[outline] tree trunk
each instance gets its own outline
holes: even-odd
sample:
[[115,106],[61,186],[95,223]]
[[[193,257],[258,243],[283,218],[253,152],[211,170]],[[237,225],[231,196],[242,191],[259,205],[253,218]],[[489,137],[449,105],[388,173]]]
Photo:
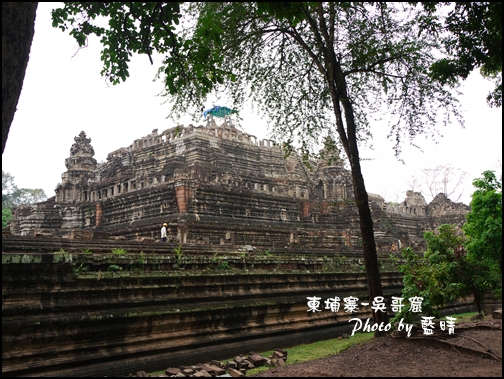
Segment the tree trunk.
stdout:
[[[331,93],[335,114],[338,133],[350,163],[351,168],[352,180],[355,202],[358,209],[363,249],[370,303],[377,297],[382,297],[383,293],[380,275],[375,241],[374,236],[373,222],[369,205],[368,196],[365,186],[361,170],[356,131],[356,127],[353,109],[351,102],[348,96],[346,81],[339,64],[333,52],[332,52],[328,73],[328,82]],[[385,325],[389,320],[387,312],[378,311],[373,313],[373,322],[379,324],[383,322]],[[386,332],[375,331],[375,337],[386,335]],[[341,104],[344,111],[346,131],[343,122]]]
[[10,127],[13,120],[23,83],[34,33],[34,26],[37,6],[38,2],[2,2],[2,155],[4,151]]
[[[383,293],[380,275],[375,241],[374,236],[373,222],[367,194],[361,170],[358,148],[355,132],[355,125],[353,111],[350,101],[345,97],[342,102],[345,113],[345,117],[347,128],[348,141],[347,148],[347,154],[350,162],[354,195],[360,221],[360,228],[363,246],[363,250],[370,301],[371,302],[377,297],[383,297]],[[388,323],[389,319],[386,312],[377,311],[373,313],[373,319],[374,323]],[[376,331],[375,336],[385,335],[387,333]]]

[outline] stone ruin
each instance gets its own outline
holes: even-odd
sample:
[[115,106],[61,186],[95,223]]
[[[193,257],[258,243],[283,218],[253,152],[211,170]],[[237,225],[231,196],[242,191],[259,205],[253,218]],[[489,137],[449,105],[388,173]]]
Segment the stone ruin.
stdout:
[[[162,223],[167,222],[170,240],[178,243],[241,245],[276,247],[336,248],[340,250],[358,248],[360,241],[359,220],[353,197],[351,175],[338,156],[329,164],[325,161],[311,162],[313,169],[308,169],[296,151],[284,159],[284,151],[271,140],[261,140],[238,129],[229,120],[219,126],[211,118],[205,126],[177,126],[158,133],[157,129],[127,146],[111,152],[104,163],[97,163],[91,141],[83,131],[77,136],[65,161],[67,171],[62,174],[62,182],[56,189],[56,195],[45,202],[17,208],[10,226],[12,235],[31,236],[52,236],[70,238],[121,238],[131,240],[158,240]],[[369,195],[378,250],[395,252],[400,247],[419,245],[425,230],[432,230],[444,223],[455,223],[461,226],[469,207],[461,203],[453,203],[442,193],[428,205],[419,193],[408,191],[405,201],[395,206],[388,204],[378,195]]]
[[[184,366],[250,351],[264,351],[273,346],[288,347],[349,333],[349,313],[307,312],[307,296],[333,297],[339,291],[367,298],[367,279],[362,266],[359,220],[353,197],[351,176],[340,160],[312,162],[310,171],[295,152],[285,158],[281,147],[268,140],[259,140],[226,122],[220,126],[211,121],[206,126],[179,126],[150,134],[110,153],[105,163],[97,163],[90,140],[83,131],[76,138],[55,196],[44,202],[15,209],[10,235],[2,238],[2,373],[8,376],[122,376],[137,372],[137,377],[162,368],[168,376],[194,375],[207,377],[225,368],[206,365]],[[461,224],[469,207],[439,195],[428,205],[419,193],[408,192],[404,202],[393,207],[377,195],[369,195],[381,268],[389,254],[407,246],[421,247],[423,232],[446,222]],[[380,274],[385,296],[398,296],[402,287],[401,274],[388,267]],[[243,357],[227,364],[228,375],[239,377],[253,362]],[[161,225],[166,222],[172,244],[159,243]],[[450,306],[466,313],[471,300],[464,299]],[[370,307],[360,309],[359,317],[371,317]],[[183,256],[174,249],[175,243],[183,243]],[[286,363],[282,359],[271,357],[271,365]]]
[[[145,371],[136,371],[136,377],[160,376],[165,377],[242,377],[246,376],[247,370],[262,366],[273,367],[285,366],[288,356],[288,351],[284,349],[275,348],[271,356],[267,357],[253,351],[246,356],[242,354],[234,356],[232,360],[229,360],[225,363],[217,360],[213,360],[207,363],[189,366],[169,367],[165,370],[166,375],[147,374]],[[130,373],[129,378],[134,376]]]

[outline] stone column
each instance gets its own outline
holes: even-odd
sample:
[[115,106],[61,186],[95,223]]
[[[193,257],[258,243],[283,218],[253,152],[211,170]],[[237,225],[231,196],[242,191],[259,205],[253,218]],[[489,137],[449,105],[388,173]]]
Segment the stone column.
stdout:
[[96,212],[96,226],[99,226],[101,223],[103,212],[103,207],[101,202],[97,202],[95,206]]
[[180,243],[187,243],[188,229],[188,228],[187,224],[183,222],[179,222],[177,226],[177,238]]
[[178,209],[178,213],[187,213],[190,202],[192,198],[192,190],[188,183],[175,183],[175,195]]
[[306,201],[302,202],[302,217],[307,217],[309,215],[310,211],[310,203],[309,201]]

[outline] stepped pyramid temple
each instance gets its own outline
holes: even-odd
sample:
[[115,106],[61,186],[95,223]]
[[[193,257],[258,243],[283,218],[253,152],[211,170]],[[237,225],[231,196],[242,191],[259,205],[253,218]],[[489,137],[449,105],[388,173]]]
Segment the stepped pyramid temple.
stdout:
[[[234,377],[255,365],[241,358],[243,354],[299,345],[352,333],[352,318],[372,318],[366,272],[363,266],[358,214],[353,197],[351,176],[340,160],[311,162],[309,170],[295,151],[284,159],[284,152],[270,140],[260,140],[236,128],[229,119],[218,126],[210,116],[205,126],[178,126],[159,133],[157,129],[129,145],[109,153],[105,163],[97,164],[91,141],[83,130],[74,140],[55,196],[44,202],[16,208],[9,229],[2,233],[2,375],[7,376],[111,377],[122,376],[149,376],[145,373],[163,370],[169,376],[180,376],[181,368],[210,366],[200,364],[230,357],[240,358],[235,362],[228,362]],[[369,195],[385,302],[402,293],[402,276],[391,256],[397,256],[401,247],[423,248],[423,233],[445,223],[462,225],[469,206],[452,202],[441,193],[428,205],[419,193],[409,191],[402,204],[388,204],[378,195]],[[324,300],[352,296],[363,301],[355,313],[324,307]],[[448,305],[452,313],[470,312],[472,299],[463,299]],[[169,243],[159,243],[162,223],[168,224]],[[320,299],[321,308],[311,311],[306,300]],[[211,376],[198,371],[191,376]],[[386,308],[392,318],[392,307]]]
[[[283,151],[270,140],[260,140],[236,128],[228,117],[221,126],[209,117],[205,126],[178,126],[159,133],[157,129],[127,146],[109,153],[105,163],[100,164],[93,158],[94,150],[84,130],[77,136],[65,161],[67,171],[62,174],[62,181],[56,190],[56,195],[45,202],[17,208],[11,223],[11,234],[25,236],[50,236],[70,238],[109,238],[133,240],[159,240],[159,229],[164,222],[168,224],[169,239],[173,242],[218,245],[286,247],[359,248],[360,233],[357,210],[354,205],[350,171],[344,169],[341,158],[328,165],[326,161],[313,162],[309,170],[295,152],[285,159]],[[469,207],[461,203],[453,203],[441,193],[428,205],[420,194],[408,190],[406,199],[399,205],[386,204],[381,196],[370,194],[377,244],[380,251],[393,250],[400,246],[415,246],[422,241],[422,233],[447,222],[461,224]]]

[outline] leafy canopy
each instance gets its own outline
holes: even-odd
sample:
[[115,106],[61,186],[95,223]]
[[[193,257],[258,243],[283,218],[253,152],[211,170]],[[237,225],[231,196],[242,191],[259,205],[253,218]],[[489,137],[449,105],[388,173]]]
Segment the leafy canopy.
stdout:
[[[473,70],[479,69],[483,76],[494,80],[495,88],[487,97],[487,101],[490,106],[502,107],[502,2],[458,2],[452,3],[428,2],[423,4],[426,14],[422,19],[422,26],[439,35],[446,49],[445,55],[431,66],[433,79],[445,81],[455,81],[459,79],[466,79]],[[439,13],[449,7],[448,15],[444,18]]]
[[494,171],[484,171],[481,178],[474,179],[473,184],[476,189],[472,195],[471,206],[471,210],[466,217],[466,222],[463,228],[468,240],[467,243],[468,255],[473,260],[486,262],[501,279],[502,285],[502,184],[496,177]]
[[184,50],[190,50],[192,41],[181,39],[177,32],[182,16],[179,2],[152,2],[142,3],[134,2],[130,3],[116,2],[87,2],[83,3],[65,2],[63,8],[57,8],[52,11],[53,26],[59,28],[64,32],[68,31],[76,40],[80,47],[86,47],[89,35],[98,36],[103,47],[101,58],[104,67],[100,73],[114,84],[124,82],[129,75],[128,61],[134,53],[147,55],[152,63],[154,54],[164,55],[163,66],[159,73],[165,75],[164,80],[167,92],[175,95],[181,82],[195,82],[203,95],[207,94],[218,81],[222,81],[221,75],[210,67],[206,59],[209,50],[199,55],[184,56]]
[[473,295],[479,312],[481,311],[481,303],[484,291],[495,285],[494,277],[489,277],[489,267],[483,262],[469,259],[465,247],[465,237],[458,232],[455,225],[444,224],[439,227],[436,232],[424,232],[424,238],[427,244],[427,250],[422,258],[410,248],[403,249],[402,257],[406,260],[405,264],[399,266],[399,270],[403,275],[403,285],[402,296],[405,300],[406,306],[395,316],[394,321],[398,321],[403,318],[410,322],[414,316],[409,309],[409,299],[417,296],[423,298],[422,305],[422,315],[430,315],[439,318],[441,309],[447,304],[467,295]]
[[[454,115],[458,117],[454,88],[456,84],[433,81],[428,70],[435,60],[434,55],[441,47],[436,38],[418,29],[418,18],[421,12],[405,5],[406,10],[391,3],[368,4],[360,3],[249,3],[193,3],[187,7],[187,14],[194,18],[194,26],[184,29],[181,34],[186,41],[191,41],[190,51],[184,48],[184,55],[191,56],[207,55],[208,60],[223,74],[224,83],[216,86],[216,90],[227,95],[235,109],[240,109],[246,101],[251,101],[269,121],[275,139],[287,142],[288,146],[297,142],[305,153],[320,148],[320,141],[339,141],[343,144],[369,140],[371,121],[388,110],[390,118],[391,135],[397,140],[396,151],[399,155],[401,139],[412,141],[418,134],[437,135],[435,128],[439,121],[438,114],[445,112],[445,123]],[[195,115],[207,97],[191,83],[182,80],[174,101],[174,112],[178,115],[190,110]],[[350,100],[357,130],[337,132],[335,124],[344,99]],[[330,89],[337,86],[337,94]]]

